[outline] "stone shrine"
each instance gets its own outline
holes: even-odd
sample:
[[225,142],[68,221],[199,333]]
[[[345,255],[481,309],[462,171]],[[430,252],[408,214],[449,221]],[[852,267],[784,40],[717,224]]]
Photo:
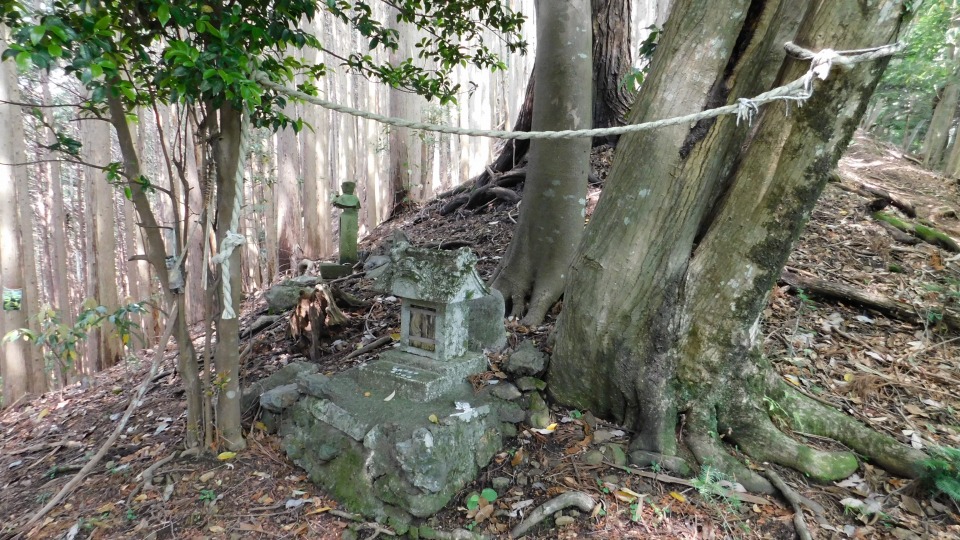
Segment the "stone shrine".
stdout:
[[280,432],[287,455],[349,510],[389,522],[399,533],[405,530],[413,517],[427,517],[438,511],[488,463],[501,446],[503,435],[501,416],[517,406],[486,394],[476,395],[465,377],[488,369],[483,348],[502,348],[506,338],[503,322],[504,302],[499,292],[488,290],[475,270],[476,257],[467,249],[444,251],[411,247],[405,240],[397,240],[391,249],[388,263],[370,272],[378,290],[402,299],[401,337],[395,348],[381,354],[377,360],[329,378],[315,372],[300,372],[294,382],[276,390],[301,395],[292,406],[274,406],[279,415]]

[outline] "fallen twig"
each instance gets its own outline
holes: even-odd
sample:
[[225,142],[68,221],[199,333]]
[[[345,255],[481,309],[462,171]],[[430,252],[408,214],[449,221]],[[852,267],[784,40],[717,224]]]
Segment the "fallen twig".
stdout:
[[16,455],[26,453],[31,453],[50,448],[54,449],[58,449],[62,447],[73,448],[83,448],[83,443],[76,441],[62,440],[56,442],[35,444],[18,450],[13,450],[8,453],[11,455]]
[[822,517],[824,510],[820,505],[809,499],[801,495],[786,484],[776,472],[769,468],[765,471],[765,475],[791,505],[795,513],[793,520],[797,533],[801,540],[812,540],[812,537],[806,525],[803,515],[803,507],[805,506],[811,509],[818,517]]
[[546,518],[561,510],[571,506],[575,506],[584,512],[589,512],[593,510],[596,502],[591,496],[583,492],[573,491],[569,491],[561,494],[541,505],[531,512],[527,518],[511,530],[511,538],[517,538],[524,535],[528,531]]
[[141,383],[122,417],[113,432],[104,443],[99,450],[90,460],[70,481],[21,527],[21,532],[26,533],[28,527],[37,522],[74,490],[84,478],[100,461],[119,437],[133,413],[136,409],[150,382],[159,369],[160,364],[163,359],[163,353],[172,334],[177,316],[177,305],[173,304],[163,335],[154,351],[154,358],[148,374]]
[[[687,480],[662,473],[653,473],[615,464],[604,460],[603,464],[642,477],[652,479],[657,481],[681,485],[688,487],[694,487],[693,483]],[[745,502],[763,505],[777,504],[776,502],[757,496],[746,493],[729,490],[721,495],[728,498],[735,498]]]
[[388,335],[377,339],[377,340],[350,353],[343,358],[345,360],[353,358],[376,349],[392,341],[392,337]]
[[[781,273],[780,280],[795,289],[801,289],[812,295],[849,302],[879,311],[896,319],[921,325],[925,322],[917,313],[915,307],[907,303],[898,301],[888,297],[841,284],[827,281],[818,278],[805,276],[786,270]],[[940,314],[942,322],[955,331],[960,330],[960,316],[944,309]]]
[[139,475],[142,479],[142,482],[136,485],[128,496],[127,499],[127,505],[129,506],[142,489],[149,488],[153,486],[152,482],[155,472],[162,466],[174,459],[176,452],[151,465]]

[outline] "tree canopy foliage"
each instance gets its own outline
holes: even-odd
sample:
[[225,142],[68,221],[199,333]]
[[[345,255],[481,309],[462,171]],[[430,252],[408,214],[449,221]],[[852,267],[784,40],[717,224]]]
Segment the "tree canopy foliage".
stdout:
[[366,51],[332,52],[302,24],[316,19],[324,9],[338,20],[351,26],[367,40],[369,49],[397,50],[399,33],[388,21],[378,20],[367,1],[303,0],[268,2],[245,0],[206,3],[141,0],[132,2],[55,0],[48,11],[33,12],[20,2],[5,3],[1,19],[14,30],[15,41],[3,55],[4,59],[12,57],[24,68],[31,62],[44,70],[59,65],[80,79],[90,91],[93,102],[103,102],[108,91],[118,93],[130,107],[157,102],[207,103],[215,108],[227,102],[239,110],[245,104],[252,109],[255,122],[277,128],[292,122],[297,130],[303,125],[282,113],[287,97],[258,86],[253,76],[260,71],[276,82],[295,85],[302,91],[315,96],[317,90],[312,81],[326,73],[330,65],[306,61],[291,52],[297,49],[310,48],[326,52],[344,67],[384,83],[445,102],[454,101],[461,87],[450,78],[453,68],[471,64],[481,68],[504,69],[506,64],[483,40],[481,29],[492,28],[506,41],[509,50],[525,50],[526,44],[520,32],[525,17],[511,10],[502,0],[462,0],[447,2],[404,0],[392,3],[397,24],[414,24],[424,35],[416,45],[418,59],[407,58],[395,64],[378,62]]

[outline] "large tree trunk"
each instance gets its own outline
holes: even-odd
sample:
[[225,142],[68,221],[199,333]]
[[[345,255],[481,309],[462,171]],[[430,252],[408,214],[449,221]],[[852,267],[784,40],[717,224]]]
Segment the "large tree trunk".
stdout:
[[[15,63],[9,61],[0,63],[0,123],[3,127],[0,131],[0,293],[7,290],[24,292],[24,279],[22,255],[23,246],[18,222],[17,189],[19,182],[17,177],[26,173],[22,166],[18,167],[11,165],[25,162],[25,142],[20,108],[10,103],[20,102]],[[22,303],[16,309],[0,307],[0,376],[4,379],[0,404],[9,405],[28,392],[29,374],[30,344],[24,339],[6,342],[1,339],[8,332],[27,326],[27,314]],[[8,28],[0,24],[0,48],[6,49]]]
[[[242,296],[241,263],[241,248],[236,248],[229,257],[230,275],[221,275],[221,280],[229,280],[232,297],[224,298],[221,293],[221,303],[231,302],[236,314],[233,318],[217,317],[217,342],[215,360],[217,378],[215,385],[218,393],[216,400],[217,425],[219,433],[228,449],[237,450],[245,448],[246,442],[242,435],[239,378],[239,315]],[[218,245],[222,244],[228,232],[236,232],[239,210],[235,199],[238,194],[242,196],[243,184],[237,182],[237,171],[241,161],[242,112],[224,104],[220,109],[219,139],[214,148],[214,157],[217,163],[217,222],[216,226]]]
[[[589,170],[590,141],[586,139],[533,140],[530,150],[530,160],[518,225],[504,260],[494,277],[493,284],[511,305],[514,316],[523,315],[527,324],[539,324],[562,293],[565,274],[582,234],[585,211],[586,181]],[[539,4],[537,68],[534,73],[540,99],[534,98],[532,129],[542,130],[584,129],[591,125],[591,91],[585,81],[590,80],[590,48],[589,5],[585,0],[566,2],[545,1]]]
[[[633,68],[631,58],[631,0],[592,0],[593,46],[593,77],[594,93],[593,126],[599,128],[620,126],[624,125],[634,96],[625,81]],[[607,143],[616,144],[618,136],[607,136],[594,138],[594,145]]]
[[[632,448],[651,456],[680,454],[677,437],[698,463],[721,468],[752,490],[770,491],[770,483],[732,458],[720,444],[721,436],[754,457],[795,467],[820,480],[848,476],[858,465],[852,453],[822,453],[797,443],[776,429],[768,414],[774,414],[796,430],[833,437],[895,472],[912,475],[918,454],[785,387],[759,351],[758,316],[800,230],[858,122],[885,64],[878,61],[843,71],[835,69],[802,109],[794,107],[786,117],[784,102],[766,106],[751,130],[732,117],[623,136],[604,192],[571,269],[549,375],[551,392],[559,401],[588,409],[637,429]],[[630,120],[634,123],[684,114],[728,103],[798,78],[810,63],[786,58],[774,83],[783,55],[781,44],[792,35],[799,15],[804,17],[795,42],[808,49],[854,49],[895,42],[901,24],[902,0],[881,0],[866,8],[854,0],[813,3],[681,0],[676,5]],[[772,413],[762,402],[766,396],[778,404]]]

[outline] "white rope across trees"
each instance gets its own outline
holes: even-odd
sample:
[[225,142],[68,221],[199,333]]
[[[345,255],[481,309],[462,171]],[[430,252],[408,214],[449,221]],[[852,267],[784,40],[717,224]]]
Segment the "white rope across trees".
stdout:
[[787,42],[784,47],[788,53],[802,60],[811,60],[810,69],[800,78],[752,98],[739,98],[736,103],[683,116],[624,126],[577,130],[543,131],[510,131],[477,129],[435,124],[382,115],[354,108],[319,98],[271,81],[263,72],[255,73],[254,79],[264,87],[331,110],[393,126],[448,134],[505,139],[560,139],[609,136],[649,130],[674,125],[690,123],[729,114],[736,114],[738,126],[741,120],[750,124],[758,111],[760,105],[776,101],[796,102],[801,105],[812,96],[814,78],[825,80],[833,65],[849,67],[857,63],[869,61],[892,55],[903,49],[903,44],[897,43],[873,48],[848,51],[837,51],[826,49],[816,53],[802,48],[791,42]]
[[238,162],[235,175],[235,192],[233,208],[229,229],[221,243],[220,249],[217,255],[211,258],[211,262],[221,265],[221,278],[223,309],[221,319],[236,319],[236,312],[233,305],[232,290],[230,279],[230,257],[235,248],[246,244],[246,238],[237,232],[243,200],[244,171],[250,134],[250,121],[248,112],[245,107],[241,116],[241,125],[238,155]]

